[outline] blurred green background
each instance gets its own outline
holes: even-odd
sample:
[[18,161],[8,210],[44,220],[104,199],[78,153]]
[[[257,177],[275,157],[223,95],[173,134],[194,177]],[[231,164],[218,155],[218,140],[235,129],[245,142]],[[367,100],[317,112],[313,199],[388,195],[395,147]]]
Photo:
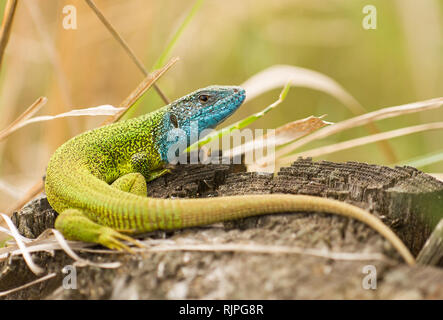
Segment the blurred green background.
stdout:
[[[277,64],[287,64],[311,69],[325,74],[337,81],[369,111],[442,96],[443,88],[443,1],[435,0],[328,0],[260,0],[206,0],[180,38],[171,55],[182,58],[157,84],[171,100],[198,88],[213,84],[240,84],[261,70]],[[18,5],[0,76],[0,128],[4,128],[40,96],[47,96],[49,101],[39,114],[56,114],[76,108],[84,108],[106,104],[118,105],[144,78],[141,73],[83,0],[21,0]],[[104,117],[60,119],[31,125],[16,132],[0,144],[0,180],[10,186],[10,193],[0,192],[0,210],[4,210],[43,175],[49,157],[58,146],[72,136],[100,124]],[[159,0],[95,0],[97,5],[120,33],[150,71],[195,1]],[[304,88],[293,88],[283,104],[263,118],[253,124],[253,128],[274,128],[290,121],[313,115],[327,114],[326,121],[337,122],[353,116],[339,101],[324,93]],[[443,131],[432,131],[393,139],[390,143],[400,161],[433,152],[442,151]],[[375,143],[322,157],[327,160],[340,161],[354,160],[380,164],[389,164]],[[443,120],[443,111],[435,110],[377,122],[381,132],[421,123]],[[231,123],[260,110],[277,99],[280,89],[266,93],[246,104],[230,119]],[[309,148],[367,135],[367,129],[363,127],[347,131],[309,145]],[[377,8],[377,30],[366,30],[362,28],[363,7],[369,4]],[[144,98],[136,114],[154,110],[164,104],[152,88]],[[76,6],[78,29],[66,31],[62,25],[64,5]],[[420,168],[428,172],[443,172],[443,162]],[[4,10],[5,0],[1,0],[0,10]]]

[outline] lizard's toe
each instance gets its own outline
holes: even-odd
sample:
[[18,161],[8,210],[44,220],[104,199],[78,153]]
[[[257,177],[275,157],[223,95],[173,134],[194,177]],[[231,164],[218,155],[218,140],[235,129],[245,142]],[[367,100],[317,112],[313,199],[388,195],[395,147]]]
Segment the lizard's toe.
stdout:
[[117,234],[115,236],[119,239],[127,241],[140,248],[146,248],[146,246],[144,244],[137,240],[131,237],[117,232]]
[[121,240],[125,240],[131,243],[136,244],[140,247],[140,245],[137,241],[114,230],[109,228],[106,228],[102,233],[99,238],[99,243],[111,249],[117,250],[120,251],[125,251],[130,253],[135,254],[135,251],[121,241]]

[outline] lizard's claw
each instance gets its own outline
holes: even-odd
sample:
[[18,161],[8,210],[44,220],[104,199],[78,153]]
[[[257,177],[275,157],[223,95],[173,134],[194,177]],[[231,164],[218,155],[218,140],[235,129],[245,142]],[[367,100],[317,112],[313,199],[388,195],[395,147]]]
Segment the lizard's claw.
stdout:
[[140,248],[146,247],[140,242],[130,237],[120,233],[110,228],[104,228],[101,233],[98,240],[99,243],[111,249],[114,249],[120,251],[125,251],[130,253],[135,254],[135,251],[121,241],[121,240],[129,242]]

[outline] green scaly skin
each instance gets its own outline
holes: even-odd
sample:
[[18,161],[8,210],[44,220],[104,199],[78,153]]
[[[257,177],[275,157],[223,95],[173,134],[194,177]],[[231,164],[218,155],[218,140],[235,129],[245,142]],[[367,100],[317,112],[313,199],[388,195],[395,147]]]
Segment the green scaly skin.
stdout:
[[168,132],[176,127],[185,131],[189,140],[190,121],[199,121],[199,133],[204,129],[214,127],[228,117],[240,106],[244,99],[244,90],[238,87],[214,86],[198,90],[152,113],[92,130],[74,137],[59,148],[50,159],[46,176],[45,189],[49,203],[59,214],[54,225],[67,239],[98,243],[112,249],[133,251],[121,241],[126,240],[140,247],[140,243],[128,236],[159,230],[177,229],[264,214],[301,211],[327,212],[357,219],[371,226],[389,240],[409,264],[414,264],[414,258],[398,237],[376,217],[357,207],[334,200],[310,196],[281,194],[240,196],[200,199],[161,199],[146,197],[147,189],[146,182],[154,179],[168,172],[163,166],[168,162],[167,153],[171,143],[167,138]]

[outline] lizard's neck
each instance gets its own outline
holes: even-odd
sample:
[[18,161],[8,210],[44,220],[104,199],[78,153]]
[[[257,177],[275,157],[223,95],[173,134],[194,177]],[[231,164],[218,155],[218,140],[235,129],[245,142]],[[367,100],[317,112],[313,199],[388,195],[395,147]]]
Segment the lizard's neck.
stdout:
[[175,159],[191,144],[197,141],[203,130],[207,129],[211,124],[201,121],[192,121],[188,119],[183,119],[177,112],[173,105],[168,105],[152,113],[139,117],[143,127],[149,128],[152,133],[152,137],[155,142],[156,149],[160,155],[161,159],[164,163],[169,163],[171,159]]

